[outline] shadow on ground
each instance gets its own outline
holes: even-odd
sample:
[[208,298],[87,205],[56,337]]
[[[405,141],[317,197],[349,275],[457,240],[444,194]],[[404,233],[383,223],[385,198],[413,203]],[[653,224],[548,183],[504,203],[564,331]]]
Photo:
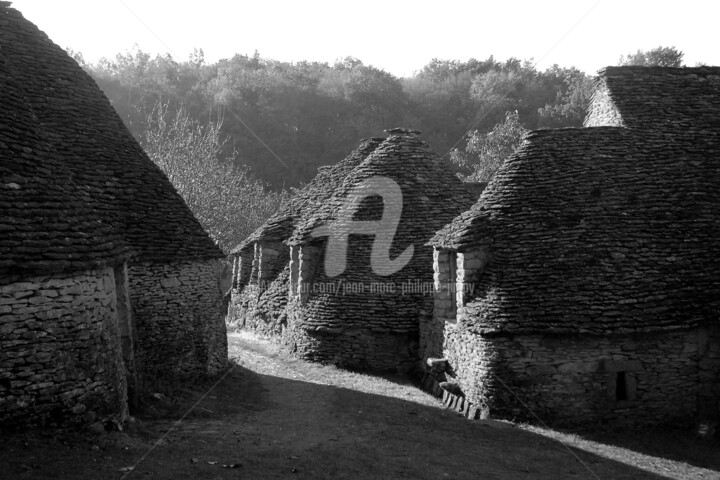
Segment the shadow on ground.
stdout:
[[[359,389],[323,384],[332,381],[346,385],[357,380],[353,374],[286,359],[264,348],[232,337],[233,366],[213,390],[204,383],[184,399],[177,411],[167,417],[147,416],[138,418],[126,431],[98,435],[68,432],[37,432],[0,436],[0,470],[2,478],[63,479],[233,479],[237,478],[350,479],[593,479],[710,478],[715,472],[689,470],[660,475],[586,450],[569,447],[555,440],[502,422],[484,421],[472,422],[436,406],[434,401],[401,380],[386,381],[367,376],[359,379],[366,384]],[[374,385],[389,395],[376,394]]]

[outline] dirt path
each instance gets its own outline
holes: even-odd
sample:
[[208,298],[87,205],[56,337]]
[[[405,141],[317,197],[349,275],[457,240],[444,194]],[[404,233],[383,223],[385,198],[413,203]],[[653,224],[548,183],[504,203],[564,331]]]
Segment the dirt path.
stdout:
[[[398,378],[376,378],[291,359],[279,354],[272,344],[234,333],[230,338],[230,357],[237,365],[211,390],[194,394],[178,411],[183,418],[155,420],[139,418],[128,431],[96,436],[59,437],[51,433],[0,437],[0,478],[224,479],[244,478],[343,479],[513,479],[548,478],[559,479],[720,478],[716,472],[630,452],[604,451],[591,445],[583,450],[501,422],[470,422],[439,407],[439,402]],[[642,470],[633,465],[649,465]]]

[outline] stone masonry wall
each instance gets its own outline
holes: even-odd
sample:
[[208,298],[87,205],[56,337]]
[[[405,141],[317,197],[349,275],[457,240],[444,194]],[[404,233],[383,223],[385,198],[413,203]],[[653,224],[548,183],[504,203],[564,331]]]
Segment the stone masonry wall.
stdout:
[[187,377],[217,373],[223,370],[227,363],[227,341],[222,296],[219,283],[223,266],[220,259],[166,264],[141,263],[131,265],[129,269],[129,287],[138,341],[136,348],[137,366],[144,380],[154,377]]
[[479,276],[489,259],[489,255],[482,249],[466,252],[458,252],[435,248],[433,252],[433,261],[434,275],[433,296],[434,302],[432,315],[420,315],[420,359],[442,357],[444,341],[444,327],[446,323],[456,323],[458,312],[462,310],[468,297],[472,294]]
[[[657,333],[631,336],[585,337],[531,335],[487,338],[464,331],[460,325],[446,324],[444,355],[448,360],[451,381],[457,382],[468,401],[476,405],[483,414],[502,417],[531,419],[535,416],[519,402],[518,397],[543,421],[564,424],[607,422],[624,424],[691,423],[699,417],[715,417],[718,411],[699,411],[698,396],[700,390],[711,391],[714,383],[707,376],[718,375],[705,360],[711,356],[717,363],[718,349],[702,343],[705,333],[698,329],[688,331]],[[707,401],[717,406],[718,398],[716,393]]]
[[359,369],[381,371],[411,370],[417,362],[419,319],[421,312],[431,312],[432,296],[431,250],[416,245],[411,262],[398,272],[387,276],[376,274],[371,268],[369,259],[374,238],[351,237],[349,241],[346,270],[341,274],[333,277],[327,275],[327,266],[340,259],[326,256],[321,244],[303,244],[298,255],[298,286],[288,308],[287,328],[283,332],[283,342],[300,357]]
[[[281,341],[287,349],[301,357],[309,360],[335,364],[343,367],[379,371],[409,371],[416,366],[418,342],[417,313],[414,318],[415,325],[408,324],[408,309],[430,311],[431,293],[402,292],[399,282],[391,283],[382,278],[377,278],[375,283],[367,281],[370,275],[363,273],[354,278],[348,277],[329,278],[325,276],[323,248],[305,243],[296,254],[296,272],[292,275],[298,282],[290,295],[287,311],[287,325],[283,328]],[[352,267],[353,262],[359,262],[356,255],[349,257],[350,271],[361,272],[361,267]],[[397,288],[386,289],[390,285]]]
[[286,323],[287,312],[286,307],[288,296],[288,285],[289,267],[287,267],[271,282],[265,290],[261,291],[259,285],[249,285],[240,291],[236,290],[232,292],[230,308],[228,314],[227,322],[229,327],[248,330],[262,336],[275,337],[278,341],[283,327]]
[[68,423],[87,423],[112,418],[122,421],[127,413],[127,398],[116,309],[115,282],[112,267],[88,271],[31,277],[22,282],[0,286],[0,422],[4,425],[23,424],[56,426]]
[[288,247],[276,243],[271,244],[257,244],[255,249],[254,274],[257,278],[252,279],[243,286],[239,284],[231,293],[231,303],[227,318],[228,325],[234,328],[241,328],[249,330],[261,335],[270,337],[275,336],[279,337],[282,327],[286,322],[286,310],[290,272],[289,257],[290,253]]
[[353,328],[336,331],[326,327],[305,328],[295,317],[295,311],[290,308],[288,326],[282,330],[282,342],[290,352],[297,354],[301,358],[317,362],[333,364],[342,367],[373,371],[391,371],[408,372],[417,365],[417,334],[413,332],[374,331],[370,329]]
[[433,254],[434,276],[434,303],[432,315],[421,316],[420,325],[419,355],[421,360],[428,358],[439,358],[443,356],[443,343],[444,327],[446,322],[455,323],[456,319],[456,312],[452,304],[450,289],[452,288],[452,282],[450,268],[450,262],[451,252],[447,250],[434,249]]
[[[490,256],[481,249],[460,253],[435,248],[434,257],[435,283],[434,288],[435,306],[433,314],[420,317],[420,357],[429,389],[437,389],[437,382],[457,383],[462,393],[459,397],[451,395],[467,412],[513,418],[533,418],[517,397],[544,421],[566,423],[601,422],[630,423],[679,423],[696,419],[716,420],[720,415],[720,327],[711,325],[683,331],[664,331],[640,334],[590,335],[542,335],[536,334],[483,336],[468,330],[469,314],[465,306],[466,294],[479,280]],[[437,365],[447,365],[444,371],[437,370]]]

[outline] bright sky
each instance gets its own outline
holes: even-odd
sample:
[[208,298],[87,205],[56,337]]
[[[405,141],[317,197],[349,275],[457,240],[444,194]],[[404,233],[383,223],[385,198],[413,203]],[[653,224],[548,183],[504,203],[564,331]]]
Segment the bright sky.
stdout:
[[685,53],[685,63],[692,67],[698,62],[720,66],[719,2],[715,0],[576,0],[572,1],[550,0],[436,0],[432,1],[364,0],[353,2],[310,0],[233,1],[229,0],[14,0],[13,5],[58,44],[82,52],[86,60],[93,61],[132,49],[135,44],[151,54],[170,52],[176,59],[185,60],[195,47],[203,49],[207,61],[213,62],[237,53],[252,55],[256,49],[262,57],[285,61],[309,60],[333,63],[336,59],[351,56],[399,76],[410,76],[434,58],[465,60],[470,58],[485,59],[491,54],[501,61],[513,56],[523,59],[533,58],[541,70],[556,63],[563,67],[575,66],[591,74],[603,66],[616,64],[620,55],[661,46],[674,46]]

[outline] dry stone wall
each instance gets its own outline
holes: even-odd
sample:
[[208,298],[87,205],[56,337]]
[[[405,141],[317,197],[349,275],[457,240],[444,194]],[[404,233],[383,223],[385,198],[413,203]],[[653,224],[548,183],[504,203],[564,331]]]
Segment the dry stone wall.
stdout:
[[[334,364],[341,367],[375,371],[393,371],[406,372],[413,369],[417,362],[417,332],[395,332],[387,330],[375,330],[358,328],[337,330],[322,327],[304,328],[297,319],[288,321],[288,326],[282,331],[282,343],[301,358],[317,362]],[[291,310],[289,315],[291,319],[297,315]]]
[[34,425],[59,425],[76,422],[85,423],[112,418],[122,420],[127,412],[125,382],[116,309],[115,282],[112,267],[73,273],[30,277],[24,281],[0,286],[0,421],[4,426],[19,423]]
[[[431,311],[432,293],[431,249],[416,244],[412,260],[407,266],[393,275],[381,276],[372,271],[369,261],[373,238],[350,238],[348,247],[347,270],[342,274],[332,278],[326,274],[327,265],[338,259],[326,257],[324,249],[313,245],[302,245],[299,257],[299,285],[288,307],[288,328],[283,333],[283,341],[302,358],[338,364],[346,367],[369,370],[408,370],[416,364],[418,343],[418,316],[420,311]],[[391,257],[396,257],[398,253],[392,252]]]
[[[238,282],[238,287],[232,290],[230,311],[228,313],[228,324],[235,328],[244,328],[261,335],[270,337],[279,336],[286,321],[290,267],[289,261],[290,255],[288,247],[274,241],[271,245],[256,244],[253,267],[246,281],[242,283]],[[247,263],[245,258],[241,258],[241,263]]]
[[446,323],[456,323],[458,314],[474,293],[479,277],[489,260],[489,255],[483,248],[465,252],[458,252],[435,248],[433,252],[433,308],[431,312],[421,312],[420,323],[420,358],[438,358],[443,356],[444,327]]
[[129,269],[129,285],[138,342],[135,352],[138,367],[144,378],[175,376],[180,377],[218,373],[224,369],[227,363],[227,343],[223,299],[219,284],[223,264],[218,260],[179,262],[166,264],[140,263],[131,265]]
[[[420,355],[427,389],[442,395],[446,405],[471,417],[491,415],[512,418],[534,418],[534,413],[547,422],[571,423],[594,422],[633,423],[689,423],[695,420],[716,420],[720,415],[720,327],[712,324],[672,331],[599,335],[482,335],[467,329],[472,317],[463,305],[469,286],[478,281],[490,255],[482,249],[460,253],[436,248],[434,255],[435,283],[435,314],[421,317]],[[457,384],[461,393],[438,390],[441,382]],[[457,291],[452,305],[450,289],[454,286]],[[447,367],[437,370],[439,363]]]
[[466,402],[477,407],[481,415],[521,419],[535,419],[535,414],[544,421],[559,424],[595,423],[634,424],[691,424],[698,419],[716,419],[718,414],[717,367],[720,360],[720,346],[709,339],[718,340],[717,328],[710,333],[705,328],[669,333],[652,333],[627,336],[549,336],[533,335],[489,337],[473,334],[455,324],[446,324],[444,353],[448,366],[444,380],[457,383]]
[[453,282],[450,264],[451,252],[447,250],[434,249],[433,254],[434,278],[434,284],[433,307],[431,312],[425,312],[420,316],[419,329],[419,353],[420,359],[439,358],[443,356],[444,326],[446,322],[455,323],[456,319],[456,311],[452,303],[452,296],[450,291]]

